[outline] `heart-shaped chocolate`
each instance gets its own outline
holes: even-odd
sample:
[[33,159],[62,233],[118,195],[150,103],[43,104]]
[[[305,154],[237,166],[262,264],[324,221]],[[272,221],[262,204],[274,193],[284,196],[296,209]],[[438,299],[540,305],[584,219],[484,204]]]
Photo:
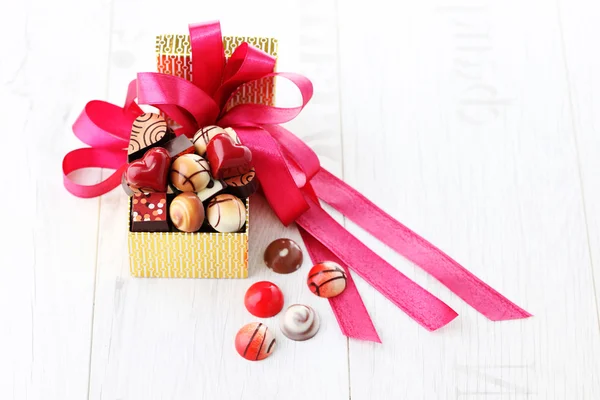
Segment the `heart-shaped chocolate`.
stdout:
[[168,177],[171,159],[167,150],[163,148],[159,147],[148,150],[142,158],[129,164],[125,172],[125,178],[130,188],[136,193],[167,192]]
[[249,171],[252,167],[252,153],[247,147],[240,144],[236,144],[232,138],[226,134],[220,134],[211,139],[207,146],[206,157],[209,163],[213,177],[217,179],[223,179],[231,176],[243,174]]

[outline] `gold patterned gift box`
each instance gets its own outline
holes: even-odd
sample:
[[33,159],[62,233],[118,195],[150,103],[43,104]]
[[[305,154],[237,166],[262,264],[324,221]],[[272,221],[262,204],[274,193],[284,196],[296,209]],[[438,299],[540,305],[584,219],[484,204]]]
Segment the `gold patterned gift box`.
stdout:
[[[246,278],[248,274],[248,247],[249,203],[246,199],[247,217],[246,224],[243,232],[235,233],[132,232],[130,222],[128,236],[130,266],[131,274],[136,277],[157,278]],[[157,66],[158,72],[174,75],[191,81],[191,49],[188,35],[159,35],[156,41]],[[266,78],[247,86],[229,102],[228,108],[241,103],[260,103],[274,106],[275,96],[275,84],[273,79]],[[277,40],[272,38],[223,36],[223,42],[226,56],[228,59],[238,45],[245,42],[258,48],[273,56],[277,57]]]

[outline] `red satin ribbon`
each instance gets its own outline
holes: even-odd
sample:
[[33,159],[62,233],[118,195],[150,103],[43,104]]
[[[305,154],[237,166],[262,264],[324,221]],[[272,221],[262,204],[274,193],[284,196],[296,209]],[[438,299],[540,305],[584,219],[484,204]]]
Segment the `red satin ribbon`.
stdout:
[[[340,225],[320,207],[319,198],[328,203],[386,244],[434,276],[473,307],[492,320],[523,318],[531,316],[480,280],[434,246],[388,215],[359,193],[320,167],[318,157],[305,143],[280,125],[295,118],[312,98],[313,85],[306,77],[293,73],[274,73],[275,58],[245,43],[241,44],[226,63],[219,22],[190,25],[190,36],[192,51],[192,82],[168,74],[142,73],[130,84],[124,108],[97,100],[88,103],[73,127],[76,136],[91,147],[72,151],[63,160],[64,183],[68,191],[79,197],[93,197],[101,195],[118,186],[126,164],[126,150],[132,121],[143,112],[136,103],[155,106],[180,125],[178,134],[193,135],[199,127],[211,124],[234,127],[244,144],[252,150],[257,175],[266,198],[281,222],[286,225],[296,222],[313,262],[331,260],[340,264],[348,273],[348,286],[342,294],[329,301],[343,333],[352,338],[380,342],[379,337],[350,275],[350,268],[428,330],[435,330],[445,325],[457,316],[454,310],[401,273],[374,253]],[[258,104],[240,104],[228,109],[229,101],[257,80],[274,77],[286,78],[299,88],[303,103],[297,107],[282,108]],[[103,182],[87,186],[76,183],[67,176],[76,169],[95,167],[116,169],[115,173]]]

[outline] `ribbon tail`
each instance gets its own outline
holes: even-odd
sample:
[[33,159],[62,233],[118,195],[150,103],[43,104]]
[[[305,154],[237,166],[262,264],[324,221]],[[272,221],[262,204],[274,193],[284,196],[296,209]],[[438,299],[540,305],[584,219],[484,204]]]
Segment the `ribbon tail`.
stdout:
[[496,321],[527,318],[532,315],[509,300],[466,269],[439,249],[382,210],[360,193],[326,170],[321,168],[320,172],[311,181],[319,198],[329,204],[385,244],[430,274],[479,312],[491,320]]
[[308,200],[311,207],[297,219],[296,223],[327,248],[355,272],[422,326],[431,331],[441,328],[457,317],[457,313],[447,305],[407,277],[373,252],[355,237],[347,231],[315,202]]

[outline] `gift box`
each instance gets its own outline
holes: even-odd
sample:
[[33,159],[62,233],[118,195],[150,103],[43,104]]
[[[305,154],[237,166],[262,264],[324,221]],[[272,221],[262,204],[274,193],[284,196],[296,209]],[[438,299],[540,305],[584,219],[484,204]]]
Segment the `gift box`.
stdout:
[[[313,86],[309,78],[293,72],[275,72],[277,43],[273,38],[223,37],[218,20],[189,25],[190,35],[160,35],[156,43],[158,72],[139,72],[128,88],[124,105],[120,106],[97,100],[89,101],[73,125],[74,134],[88,146],[69,151],[63,159],[62,169],[65,188],[76,197],[87,198],[100,196],[120,186],[125,173],[144,164],[128,151],[129,145],[134,154],[143,149],[137,147],[141,127],[134,124],[141,117],[140,125],[154,118],[151,127],[160,122],[160,132],[151,141],[150,146],[165,138],[164,146],[147,150],[158,165],[174,165],[181,157],[192,156],[195,172],[176,170],[186,184],[192,177],[211,170],[212,178],[235,178],[227,190],[238,193],[213,201],[197,196],[213,205],[209,225],[228,222],[218,228],[226,234],[198,228],[202,220],[194,183],[174,199],[164,192],[167,184],[165,175],[155,181],[136,181],[127,175],[125,189],[151,189],[159,193],[136,194],[129,204],[134,221],[129,222],[129,249],[132,275],[140,277],[189,278],[247,278],[248,224],[248,198],[258,184],[272,210],[283,225],[297,224],[312,263],[335,263],[336,280],[344,279],[344,290],[328,300],[343,333],[350,338],[381,342],[350,273],[356,273],[427,330],[438,330],[458,316],[451,307],[407,277],[379,256],[337,222],[320,204],[326,203],[371,235],[430,274],[483,315],[494,321],[527,318],[530,314],[500,294],[438,248],[392,217],[358,191],[322,167],[315,152],[300,139],[281,125],[295,119],[312,98]],[[192,138],[200,128],[200,136],[212,150],[206,160],[185,151],[190,149],[190,144],[180,150],[166,145],[175,132]],[[275,107],[275,76],[289,81],[300,91],[301,103],[294,107]],[[69,174],[89,167],[114,169],[114,173],[102,181],[87,185],[74,181]],[[140,105],[155,106],[163,115],[146,116]],[[232,129],[217,132],[209,139],[203,136],[217,127]],[[187,228],[178,219],[188,209]],[[174,211],[169,222],[164,218],[166,209]],[[237,155],[230,154],[228,165],[226,153],[237,146]],[[198,149],[194,142],[195,153],[208,154],[208,149]],[[171,227],[169,223],[193,233],[183,233]],[[230,200],[237,204],[235,208],[222,206]]]
[[[246,200],[247,219],[243,232],[233,233],[202,232],[196,233],[174,232],[132,232],[130,218],[131,200],[128,211],[128,237],[130,268],[131,274],[136,277],[153,278],[248,278],[248,247],[249,201]],[[157,36],[156,41],[157,68],[158,72],[177,76],[188,80],[192,80],[191,49],[189,35],[177,35],[168,34]],[[275,84],[273,78],[266,78],[250,84],[228,102],[228,108],[243,103],[252,103],[273,105],[275,101]],[[245,42],[252,45],[273,56],[277,56],[277,40],[273,38],[224,36],[223,43],[226,60],[230,57],[238,45]],[[168,121],[172,129],[178,126],[172,121]]]

